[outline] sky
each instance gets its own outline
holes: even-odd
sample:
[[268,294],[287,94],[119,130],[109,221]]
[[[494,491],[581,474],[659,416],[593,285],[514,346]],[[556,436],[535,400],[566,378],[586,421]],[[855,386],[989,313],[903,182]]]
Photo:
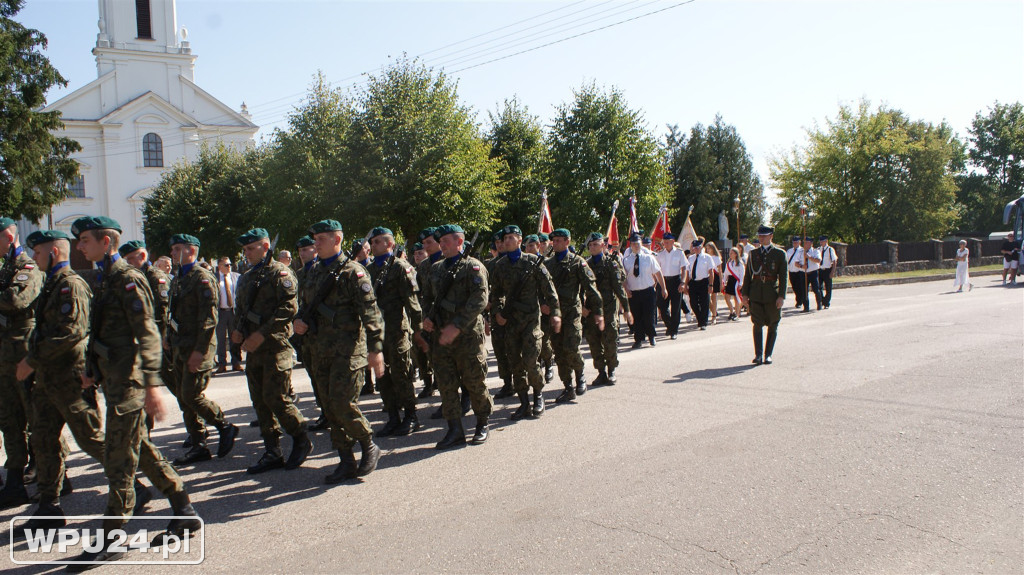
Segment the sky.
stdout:
[[[713,121],[716,113],[737,129],[773,198],[768,168],[770,157],[781,155],[806,142],[805,130],[836,116],[840,105],[856,105],[861,99],[903,110],[911,119],[947,123],[965,140],[972,118],[998,102],[1007,103],[1024,100],[1024,1],[724,0],[545,1],[369,2],[310,0],[178,0],[178,25],[188,29],[199,85],[236,110],[245,101],[264,138],[283,124],[319,70],[338,87],[355,86],[403,53],[455,78],[462,101],[476,111],[478,122],[486,129],[489,111],[497,111],[505,99],[515,97],[548,126],[558,106],[572,102],[574,90],[590,83],[622,90],[631,108],[641,111],[651,133],[660,139],[673,123],[684,130]],[[46,54],[68,81],[67,88],[50,91],[50,102],[95,79],[96,0],[29,0],[15,19],[46,34],[50,44]]]

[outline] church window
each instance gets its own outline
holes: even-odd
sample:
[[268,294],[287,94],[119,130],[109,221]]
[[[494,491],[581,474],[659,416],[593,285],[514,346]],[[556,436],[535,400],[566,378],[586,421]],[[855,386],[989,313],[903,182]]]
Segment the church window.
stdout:
[[163,167],[163,159],[162,140],[156,133],[147,133],[143,139],[143,143],[144,167]]
[[135,0],[136,7],[137,25],[137,37],[140,39],[152,39],[151,23],[150,0]]
[[85,198],[85,183],[84,176],[78,174],[73,181],[68,184],[68,189],[72,198]]

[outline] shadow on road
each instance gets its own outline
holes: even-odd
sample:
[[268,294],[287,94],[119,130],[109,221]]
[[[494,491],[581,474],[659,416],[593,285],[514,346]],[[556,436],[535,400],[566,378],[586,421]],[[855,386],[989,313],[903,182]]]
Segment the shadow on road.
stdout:
[[692,380],[709,380],[727,377],[739,374],[756,367],[754,364],[745,364],[747,365],[734,366],[719,368],[703,369],[684,373],[676,375],[672,379],[666,380],[662,383],[670,384],[686,382]]

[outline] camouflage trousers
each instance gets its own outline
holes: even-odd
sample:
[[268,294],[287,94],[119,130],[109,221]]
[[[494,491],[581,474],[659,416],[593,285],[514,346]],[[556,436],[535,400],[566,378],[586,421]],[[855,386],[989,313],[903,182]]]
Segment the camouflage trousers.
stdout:
[[318,354],[314,359],[312,376],[318,388],[324,414],[330,424],[332,446],[339,451],[350,451],[357,441],[369,439],[372,434],[370,425],[358,406],[360,392],[364,383],[365,365],[353,370],[351,357],[332,354]]
[[531,388],[539,393],[545,384],[540,364],[537,362],[541,352],[543,334],[538,320],[533,318],[523,319],[514,316],[504,327],[507,355],[515,392],[524,392]]
[[173,352],[174,361],[173,368],[176,378],[174,387],[181,411],[186,430],[194,446],[205,444],[208,433],[205,422],[215,425],[218,429],[224,426],[226,422],[224,414],[220,406],[204,395],[209,383],[212,370],[208,369],[193,373],[187,367],[188,357],[193,350],[176,348]]
[[324,404],[320,395],[320,389],[316,382],[315,372],[313,368],[314,357],[313,346],[305,342],[303,337],[303,344],[298,349],[300,359],[309,378],[314,395],[315,402],[322,413],[325,409]]
[[79,447],[98,462],[104,462],[104,437],[99,411],[82,398],[80,371],[56,373],[37,372],[35,385],[32,390],[30,402],[32,432],[31,443],[35,456],[37,471],[38,490],[42,500],[57,500],[65,475],[65,460],[70,451],[62,435],[63,429],[66,424]]
[[380,394],[384,409],[388,410],[415,407],[416,401],[413,379],[411,341],[408,333],[399,329],[400,324],[391,330],[385,323],[385,336],[383,344],[383,356],[385,364],[385,375],[377,380],[377,389]]
[[248,353],[245,371],[251,400],[258,417],[262,437],[268,445],[278,444],[283,431],[293,436],[299,435],[305,431],[305,420],[291,399],[289,394],[291,387],[291,374],[293,362],[293,351],[290,345],[272,347],[269,340],[255,351]]
[[605,327],[603,331],[598,329],[594,315],[590,314],[584,321],[584,334],[589,346],[594,367],[599,370],[604,370],[605,368],[614,369],[618,367],[617,349],[619,337],[619,330],[618,315],[616,310],[605,310]]
[[16,366],[27,354],[27,344],[23,341],[8,341],[0,341],[0,428],[7,457],[5,467],[9,469],[22,469],[26,467],[29,455],[28,430],[28,415],[27,396],[24,386],[16,379]]
[[440,329],[433,331],[431,346],[435,377],[441,397],[443,417],[447,420],[461,419],[462,414],[460,388],[464,388],[469,395],[474,413],[479,417],[489,417],[493,407],[493,401],[485,384],[487,368],[483,329],[479,324],[473,331],[460,333],[452,344],[443,347],[439,342]]
[[541,344],[541,349],[539,358],[542,365],[550,365],[553,360],[554,354],[551,337],[553,333],[550,322],[550,315],[542,315],[541,320],[542,337]]
[[564,382],[571,381],[574,371],[582,372],[584,365],[581,351],[582,337],[582,328],[581,313],[575,308],[562,309],[562,323],[560,332],[552,334],[551,341],[559,377]]
[[429,354],[418,347],[414,345],[413,350],[413,355],[416,366],[419,372],[420,379],[424,379],[425,377],[433,375],[432,367]]
[[513,369],[507,342],[508,338],[508,325],[504,326],[499,325],[492,318],[491,327],[491,333],[490,338],[496,361],[498,373],[501,380],[504,381],[513,376]]

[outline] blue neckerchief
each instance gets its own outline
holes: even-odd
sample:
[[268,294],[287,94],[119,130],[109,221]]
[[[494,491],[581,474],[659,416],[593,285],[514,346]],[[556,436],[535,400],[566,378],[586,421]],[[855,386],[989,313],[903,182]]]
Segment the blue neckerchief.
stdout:
[[256,270],[262,267],[265,261],[261,259],[257,264],[253,264],[250,269],[255,270]]
[[[101,282],[105,265],[105,259],[97,262],[97,268],[100,270],[96,277],[96,282]],[[117,253],[113,253],[110,257],[111,264],[121,259],[120,255]]]
[[341,254],[339,252],[333,256],[323,259],[319,259],[319,264],[323,265],[325,268],[330,266],[336,261],[337,261]]
[[194,267],[196,262],[193,262],[185,264],[181,264],[179,272],[179,276],[182,277],[186,276]]
[[48,273],[48,278],[52,277],[55,273],[61,269],[70,265],[70,261],[62,261],[52,266]]
[[12,255],[16,258],[25,252],[23,246],[18,245],[14,250],[14,254]]
[[360,260],[358,262],[365,267],[369,267],[371,260],[367,257],[366,259]]
[[568,253],[568,249],[564,251],[555,253],[556,260],[560,262],[565,258]]
[[439,251],[432,254],[429,257],[431,263],[435,263],[441,259],[442,259],[443,255],[441,251]]
[[521,258],[522,254],[521,248],[514,251],[508,252],[505,254],[511,263],[514,264]]
[[303,269],[308,272],[317,262],[315,259],[311,260],[303,265]]
[[455,256],[446,259],[444,264],[446,268],[450,268],[449,269],[455,265],[464,254],[460,253]]
[[392,255],[391,251],[383,255],[374,257],[374,264],[378,267],[382,267]]
[[603,255],[603,253],[599,253],[593,256],[592,256],[594,260],[595,263],[600,263],[602,259]]

